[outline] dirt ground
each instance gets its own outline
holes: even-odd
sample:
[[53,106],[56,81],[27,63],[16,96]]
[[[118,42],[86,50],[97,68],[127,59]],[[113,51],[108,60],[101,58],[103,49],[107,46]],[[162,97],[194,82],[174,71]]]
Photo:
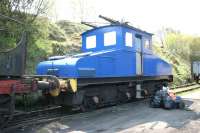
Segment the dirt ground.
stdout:
[[40,126],[34,126],[23,131],[21,130],[22,133],[26,132],[33,133],[147,133],[151,132],[156,133],[174,133],[178,132],[185,133],[200,133],[200,91],[194,92],[183,96],[186,103],[191,110],[169,110],[150,108],[147,101],[126,104],[102,109],[91,112],[81,114],[77,114],[69,117],[63,118],[59,121],[44,125]]

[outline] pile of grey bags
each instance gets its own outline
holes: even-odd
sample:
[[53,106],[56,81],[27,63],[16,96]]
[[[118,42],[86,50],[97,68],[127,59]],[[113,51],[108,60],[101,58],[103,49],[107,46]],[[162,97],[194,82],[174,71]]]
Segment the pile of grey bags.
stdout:
[[162,88],[163,89],[158,89],[151,98],[150,101],[150,106],[154,108],[158,108],[171,109],[183,109],[185,108],[185,104],[180,96],[177,96],[173,93],[169,92],[169,90],[167,86],[167,84],[164,84]]

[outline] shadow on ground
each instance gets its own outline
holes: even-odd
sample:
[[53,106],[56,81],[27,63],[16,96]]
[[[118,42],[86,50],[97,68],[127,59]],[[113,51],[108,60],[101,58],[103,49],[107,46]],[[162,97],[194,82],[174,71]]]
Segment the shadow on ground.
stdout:
[[185,102],[191,110],[190,111],[186,110],[180,110],[176,109],[172,110],[166,110],[158,108],[149,108],[148,101],[136,103],[130,103],[118,106],[115,106],[94,111],[81,114],[77,114],[69,117],[63,118],[59,121],[44,125],[29,127],[23,131],[21,129],[18,133],[20,132],[25,133],[23,132],[30,133],[69,133],[67,132],[76,133],[101,133],[106,132],[104,133],[125,132],[141,132],[158,131],[162,130],[162,132],[169,131],[173,129],[177,129],[178,130],[182,128],[186,125],[193,120],[196,120],[200,118],[199,111],[200,113],[200,100],[190,100],[186,99]]

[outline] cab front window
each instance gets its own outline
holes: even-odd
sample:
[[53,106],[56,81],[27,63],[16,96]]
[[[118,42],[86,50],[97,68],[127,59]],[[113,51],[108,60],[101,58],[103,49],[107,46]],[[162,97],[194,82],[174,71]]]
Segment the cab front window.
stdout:
[[104,33],[104,46],[109,46],[116,45],[116,32],[114,31],[110,32],[108,32]]
[[94,35],[86,37],[86,49],[89,49],[97,47],[96,46],[96,35]]

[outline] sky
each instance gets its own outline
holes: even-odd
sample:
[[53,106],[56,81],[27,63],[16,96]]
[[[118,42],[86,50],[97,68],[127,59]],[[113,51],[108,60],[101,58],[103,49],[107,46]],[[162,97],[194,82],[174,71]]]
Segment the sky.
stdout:
[[[154,33],[164,28],[169,27],[187,34],[200,35],[200,0],[54,0],[54,5],[52,18],[55,20],[61,20],[80,21],[80,18],[85,21],[94,22],[102,22],[98,17],[99,14],[118,20],[124,20],[130,22],[134,26],[150,32]],[[79,14],[84,14],[81,18]]]

